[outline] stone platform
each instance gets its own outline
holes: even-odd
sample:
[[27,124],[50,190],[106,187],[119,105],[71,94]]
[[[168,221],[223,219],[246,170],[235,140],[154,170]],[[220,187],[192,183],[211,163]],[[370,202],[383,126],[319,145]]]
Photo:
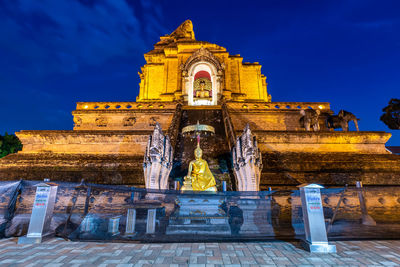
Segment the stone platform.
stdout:
[[195,235],[199,234],[204,235],[230,235],[231,233],[227,215],[221,206],[225,203],[224,196],[220,196],[211,194],[209,195],[198,196],[190,195],[187,196],[183,195],[178,195],[177,200],[178,208],[170,218],[166,234],[168,235],[191,234]]

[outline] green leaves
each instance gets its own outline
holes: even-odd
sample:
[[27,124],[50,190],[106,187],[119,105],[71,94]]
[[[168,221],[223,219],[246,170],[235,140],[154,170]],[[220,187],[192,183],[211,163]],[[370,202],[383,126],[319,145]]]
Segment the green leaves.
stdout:
[[400,128],[400,99],[393,99],[395,98],[391,99],[387,107],[386,107],[381,111],[385,112],[380,118],[380,120],[384,122],[389,128],[395,130],[399,130]]
[[4,134],[6,135],[2,136],[0,134],[0,158],[12,153],[16,153],[16,152],[21,150],[22,149],[22,145],[19,139],[14,135],[10,135],[6,133]]

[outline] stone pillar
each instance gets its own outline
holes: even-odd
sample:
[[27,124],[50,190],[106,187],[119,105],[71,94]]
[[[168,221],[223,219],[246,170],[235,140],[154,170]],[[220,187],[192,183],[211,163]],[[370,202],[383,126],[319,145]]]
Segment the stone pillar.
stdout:
[[126,222],[126,226],[125,235],[134,235],[135,233],[136,215],[136,209],[128,209],[127,214]]
[[247,124],[241,136],[237,137],[235,145],[232,149],[233,162],[234,168],[234,174],[236,178],[237,188],[238,191],[259,191],[260,178],[262,167],[262,159],[260,151],[257,145],[256,137],[252,135],[251,131],[248,124]]
[[153,234],[155,233],[156,223],[156,209],[148,209],[146,225],[146,234]]
[[93,216],[89,214],[88,216],[87,214],[81,223],[80,228],[80,232],[85,233],[94,233],[96,231],[94,222],[94,218]]
[[112,235],[116,235],[120,234],[119,229],[119,225],[121,216],[116,216],[109,219],[108,229],[108,233]]
[[242,234],[247,234],[251,235],[261,234],[269,236],[274,236],[274,231],[272,226],[271,217],[271,201],[268,199],[242,199],[242,198],[237,201],[238,206],[243,212],[243,223],[241,226],[239,233]]
[[157,123],[154,130],[152,135],[149,136],[149,138],[144,157],[144,162],[143,164],[145,181],[145,185],[147,189],[168,189],[168,179],[170,172],[172,168],[173,152],[170,141],[168,136],[163,134],[161,127],[159,123]]

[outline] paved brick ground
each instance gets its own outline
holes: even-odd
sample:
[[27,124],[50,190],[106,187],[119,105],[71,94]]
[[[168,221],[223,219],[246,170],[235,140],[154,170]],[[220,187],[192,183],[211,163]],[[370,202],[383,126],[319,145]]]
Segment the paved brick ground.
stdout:
[[400,266],[400,241],[343,241],[331,242],[337,246],[338,254],[311,254],[301,249],[299,243],[278,241],[274,242],[220,243],[180,243],[158,244],[106,243],[76,242],[69,242],[62,239],[52,239],[40,245],[16,245],[16,238],[0,239],[0,266],[100,266],[231,266]]

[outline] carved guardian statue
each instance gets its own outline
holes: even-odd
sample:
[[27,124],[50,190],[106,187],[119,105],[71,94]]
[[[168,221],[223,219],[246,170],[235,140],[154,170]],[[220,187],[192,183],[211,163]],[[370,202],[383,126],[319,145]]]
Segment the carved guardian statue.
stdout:
[[145,153],[143,167],[144,171],[145,183],[146,188],[151,189],[168,189],[168,180],[170,172],[172,168],[173,154],[173,150],[171,146],[170,140],[168,136],[163,134],[160,124],[156,122],[155,128],[153,132],[149,137],[148,142]]
[[235,146],[232,149],[232,153],[234,170],[234,174],[236,178],[237,186],[237,191],[259,191],[260,178],[262,167],[262,159],[260,151],[258,147],[256,137],[252,135],[249,125],[247,124],[241,136],[237,138]]

